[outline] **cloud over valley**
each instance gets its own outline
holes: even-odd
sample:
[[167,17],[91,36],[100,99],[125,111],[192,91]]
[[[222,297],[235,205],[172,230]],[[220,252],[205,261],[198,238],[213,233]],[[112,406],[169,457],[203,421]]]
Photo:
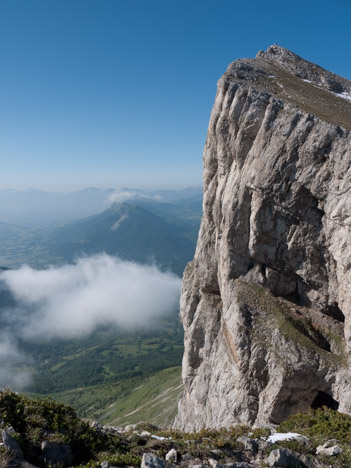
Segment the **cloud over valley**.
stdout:
[[1,316],[4,325],[1,332],[0,357],[7,360],[9,366],[0,375],[0,387],[7,385],[23,388],[29,380],[26,370],[18,383],[11,378],[11,368],[24,358],[17,344],[18,340],[27,341],[56,338],[69,339],[88,335],[100,326],[109,325],[131,328],[139,326],[152,326],[159,318],[177,310],[179,298],[181,279],[172,273],[162,272],[155,266],[143,265],[125,261],[103,254],[81,258],[74,263],[42,270],[36,270],[28,266],[24,266],[17,270],[4,271],[0,275],[0,279],[15,300],[14,304],[1,304]]

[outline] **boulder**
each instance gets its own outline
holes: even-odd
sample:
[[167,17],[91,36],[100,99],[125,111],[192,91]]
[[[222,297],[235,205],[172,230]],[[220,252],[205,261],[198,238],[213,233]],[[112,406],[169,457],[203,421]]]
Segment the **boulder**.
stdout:
[[171,449],[166,455],[166,457],[165,457],[167,462],[176,463],[177,461],[177,451],[175,449]]
[[165,464],[164,460],[163,460],[152,453],[144,453],[142,459],[141,468],[165,468]]
[[23,459],[15,458],[11,458],[4,462],[4,468],[38,468],[25,460]]
[[255,454],[258,452],[259,446],[259,441],[258,441],[249,437],[244,436],[238,438],[237,441],[244,445],[245,450],[246,450]]
[[290,468],[298,468],[305,467],[300,458],[298,454],[297,454],[287,449],[284,448],[280,449],[276,449],[272,451],[266,461],[269,467]]
[[328,456],[332,456],[340,454],[343,452],[343,449],[337,445],[328,446],[328,443],[325,444],[317,447],[316,452],[317,455]]
[[2,431],[2,436],[3,442],[7,452],[14,456],[16,458],[22,460],[23,458],[23,452],[21,448],[19,446],[16,440],[6,431]]
[[60,465],[66,467],[68,467],[72,464],[73,458],[70,446],[61,443],[46,441],[41,443],[42,457],[46,465]]

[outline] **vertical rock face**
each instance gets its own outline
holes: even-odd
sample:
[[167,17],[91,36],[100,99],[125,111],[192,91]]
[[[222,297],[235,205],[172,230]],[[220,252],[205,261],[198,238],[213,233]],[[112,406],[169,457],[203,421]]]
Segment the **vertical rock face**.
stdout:
[[351,82],[302,59],[291,52],[278,46],[272,46],[265,52],[259,52],[255,58],[234,61],[219,81],[204,152],[204,213],[194,260],[187,267],[184,274],[181,301],[181,316],[185,331],[185,352],[183,362],[183,377],[185,388],[175,426],[188,431],[206,427],[217,428],[241,423],[253,425],[277,424],[296,411],[326,405],[351,414],[351,382],[349,354],[351,343]]

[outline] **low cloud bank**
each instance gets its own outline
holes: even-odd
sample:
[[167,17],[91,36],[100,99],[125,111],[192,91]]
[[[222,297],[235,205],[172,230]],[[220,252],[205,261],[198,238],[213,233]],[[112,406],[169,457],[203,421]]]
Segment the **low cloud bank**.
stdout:
[[136,191],[116,190],[116,191],[109,195],[108,200],[109,203],[121,203],[126,201],[135,199],[140,198],[153,200],[160,201],[161,197],[159,195],[149,196],[142,192]]
[[[11,367],[24,357],[17,347],[17,339],[34,340],[38,338],[73,338],[90,334],[98,326],[110,324],[130,328],[138,326],[151,326],[159,318],[175,311],[178,306],[181,280],[175,274],[162,272],[155,266],[142,265],[125,261],[103,254],[78,259],[75,264],[41,270],[36,270],[25,265],[19,269],[2,272],[0,277],[17,301],[16,308],[2,310],[2,314],[10,325],[7,331],[2,332],[0,351],[0,360],[6,358]],[[0,386],[3,386],[9,374],[8,370],[0,374]],[[23,386],[27,383],[23,376]],[[6,384],[14,386],[11,382]]]
[[25,363],[30,364],[30,357],[26,355],[19,350],[16,337],[11,333],[4,331],[0,332],[0,359],[1,363],[0,370],[0,388],[8,387],[20,390],[29,385],[32,381],[32,372],[23,364]]

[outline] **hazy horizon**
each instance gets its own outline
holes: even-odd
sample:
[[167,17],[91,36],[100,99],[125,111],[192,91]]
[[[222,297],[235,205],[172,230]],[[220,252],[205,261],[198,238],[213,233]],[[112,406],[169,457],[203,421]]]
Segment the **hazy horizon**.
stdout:
[[45,186],[31,186],[29,185],[25,187],[7,186],[0,186],[0,191],[13,191],[18,192],[33,191],[58,194],[67,194],[84,191],[93,190],[114,190],[118,191],[129,190],[138,190],[147,192],[172,190],[176,191],[180,191],[188,189],[202,189],[202,183],[192,185],[186,184],[169,184],[165,183],[158,185],[145,185],[133,186],[126,184],[118,186],[102,185],[96,185],[92,186],[86,185],[78,185],[70,188],[66,187],[61,190],[56,190],[51,186],[45,188]]

